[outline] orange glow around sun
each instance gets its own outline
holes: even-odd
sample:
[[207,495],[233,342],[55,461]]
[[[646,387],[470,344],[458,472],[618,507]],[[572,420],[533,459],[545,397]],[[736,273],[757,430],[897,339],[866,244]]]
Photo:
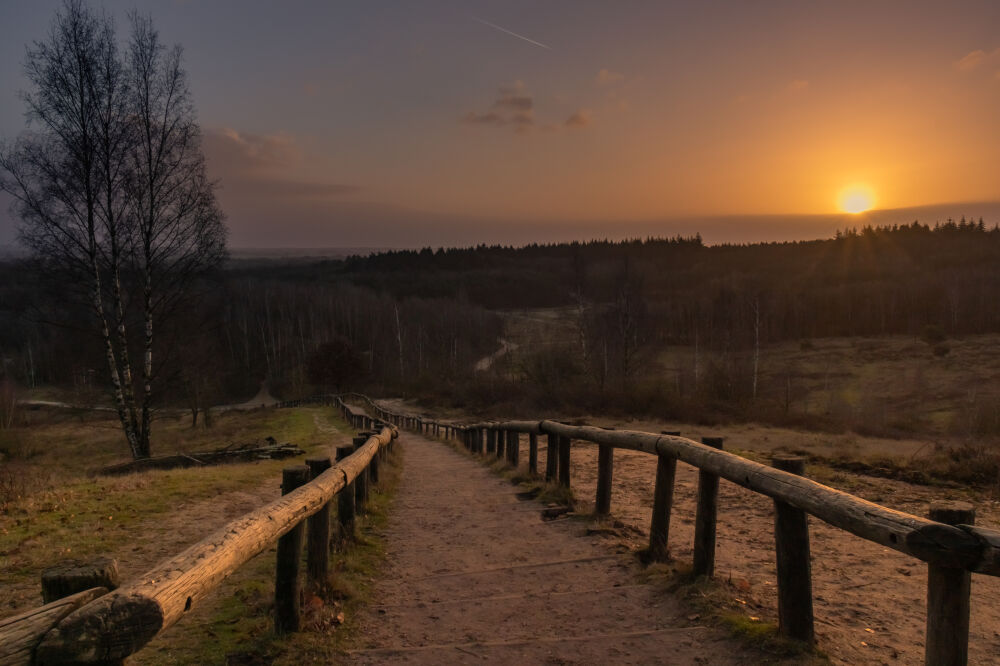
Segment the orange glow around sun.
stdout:
[[866,185],[852,185],[843,189],[838,196],[838,205],[841,210],[848,213],[855,214],[861,213],[870,209],[874,206],[875,200],[874,193],[870,187]]

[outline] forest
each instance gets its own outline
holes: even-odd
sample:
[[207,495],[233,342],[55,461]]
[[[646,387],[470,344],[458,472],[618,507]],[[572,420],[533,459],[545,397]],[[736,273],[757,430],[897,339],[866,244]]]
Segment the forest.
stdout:
[[[385,395],[420,395],[453,403],[489,405],[515,396],[522,409],[556,405],[573,412],[608,404],[625,411],[676,412],[737,414],[757,399],[759,350],[789,340],[808,347],[815,338],[904,335],[926,338],[940,356],[947,353],[946,337],[1000,332],[1000,230],[963,219],[933,226],[920,224],[847,230],[833,239],[795,243],[705,246],[698,237],[499,247],[405,250],[327,261],[232,260],[200,281],[189,302],[172,314],[158,336],[156,406],[191,408],[194,419],[209,406],[246,400],[265,379],[277,396],[291,398],[319,391],[362,389]],[[102,402],[106,370],[86,309],[66,302],[41,268],[24,259],[0,264],[0,354],[5,382],[21,391],[50,385],[74,390],[78,400]],[[476,361],[497,351],[515,312],[551,308],[563,334],[495,364],[489,372],[475,371]],[[680,379],[666,381],[656,360],[660,350],[678,345],[692,348],[694,363]]]

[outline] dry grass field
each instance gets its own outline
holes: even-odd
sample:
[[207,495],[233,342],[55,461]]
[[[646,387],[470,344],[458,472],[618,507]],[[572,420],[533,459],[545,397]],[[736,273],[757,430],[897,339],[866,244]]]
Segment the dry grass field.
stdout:
[[[6,454],[0,466],[3,493],[0,514],[0,618],[41,605],[39,576],[45,568],[67,559],[109,555],[117,558],[123,582],[198,541],[225,523],[280,496],[281,468],[313,454],[350,443],[351,432],[333,407],[219,413],[210,429],[189,427],[189,417],[165,418],[157,423],[153,445],[154,454],[213,449],[227,444],[258,441],[268,436],[297,445],[307,453],[300,458],[139,473],[107,478],[92,473],[103,465],[128,457],[121,433],[107,416],[87,416],[58,409],[25,412],[26,424],[0,432],[0,446]],[[244,566],[185,618],[129,661],[138,664],[224,664],[230,655],[247,655],[247,660],[264,653],[294,661],[295,650],[308,648],[278,641],[271,631],[270,608],[274,562],[273,547]],[[340,573],[345,573],[344,606],[313,609],[308,622],[325,627],[340,610],[350,611],[349,605],[378,563],[378,543],[366,540],[339,560]],[[375,521],[386,507],[376,504],[368,520]]]

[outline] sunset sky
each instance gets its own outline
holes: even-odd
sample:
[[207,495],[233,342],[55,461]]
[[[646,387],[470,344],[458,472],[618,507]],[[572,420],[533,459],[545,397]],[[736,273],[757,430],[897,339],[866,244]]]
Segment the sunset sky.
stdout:
[[[519,1],[271,2],[177,0],[172,2],[104,2],[126,35],[125,11],[134,5],[151,14],[165,41],[182,43],[212,173],[220,182],[234,246],[399,246],[531,241],[701,231],[713,242],[818,237],[851,222],[843,212],[846,188],[861,187],[875,208],[892,209],[941,204],[921,216],[980,215],[999,223],[1000,205],[1000,193],[1000,2],[592,2],[580,0]],[[0,0],[0,137],[12,138],[24,127],[21,71],[26,41],[43,38],[58,2]],[[12,220],[0,216],[0,244],[13,242]]]

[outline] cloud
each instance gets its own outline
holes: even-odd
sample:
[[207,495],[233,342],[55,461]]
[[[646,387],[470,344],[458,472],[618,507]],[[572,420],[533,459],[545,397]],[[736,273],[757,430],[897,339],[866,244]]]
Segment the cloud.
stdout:
[[955,62],[954,65],[959,71],[970,71],[975,69],[985,62],[991,60],[1000,59],[1000,47],[990,52],[988,52],[982,49],[978,49],[970,52]]
[[238,208],[246,201],[312,202],[337,199],[359,192],[360,188],[354,185],[326,182],[296,177],[298,173],[314,173],[322,171],[324,167],[311,162],[295,137],[289,133],[261,134],[244,132],[228,127],[206,129],[203,138],[203,147],[211,176],[221,182],[220,198],[225,209]]
[[956,62],[955,63],[956,68],[963,71],[971,70],[975,68],[983,62],[987,57],[985,50],[977,49],[967,54]]
[[533,98],[527,95],[510,94],[508,95],[503,95],[496,100],[494,104],[494,108],[509,109],[520,111],[530,111],[533,107]]
[[507,124],[507,119],[496,112],[489,112],[481,114],[471,111],[462,118],[463,122],[471,124],[502,126]]
[[250,178],[240,182],[240,189],[246,189],[256,197],[306,199],[320,199],[337,198],[362,191],[360,187],[342,184],[279,179]]
[[564,123],[567,128],[581,128],[589,125],[592,119],[592,115],[590,111],[586,109],[580,109],[571,115]]
[[522,81],[515,81],[512,85],[499,87],[494,100],[488,109],[481,111],[468,111],[460,118],[463,124],[481,127],[509,128],[520,135],[535,130],[551,132],[564,128],[579,128],[589,125],[592,121],[592,112],[586,109],[577,110],[567,119],[561,122],[557,119],[536,117],[536,105],[534,96],[528,92]]
[[610,85],[624,81],[624,75],[606,68],[602,68],[596,75],[596,83],[599,85]]
[[204,131],[203,142],[205,153],[217,161],[241,166],[245,169],[262,169],[291,166],[303,160],[303,152],[292,135],[282,132],[270,135],[241,132],[233,128],[223,127]]
[[800,79],[791,81],[788,85],[788,90],[791,92],[802,92],[808,90],[810,84],[808,80]]
[[497,96],[489,110],[483,112],[469,111],[462,118],[462,122],[471,125],[499,127],[512,126],[517,133],[525,133],[535,126],[534,111],[534,97],[526,92],[524,83],[519,80],[508,86],[501,86],[498,90]]

